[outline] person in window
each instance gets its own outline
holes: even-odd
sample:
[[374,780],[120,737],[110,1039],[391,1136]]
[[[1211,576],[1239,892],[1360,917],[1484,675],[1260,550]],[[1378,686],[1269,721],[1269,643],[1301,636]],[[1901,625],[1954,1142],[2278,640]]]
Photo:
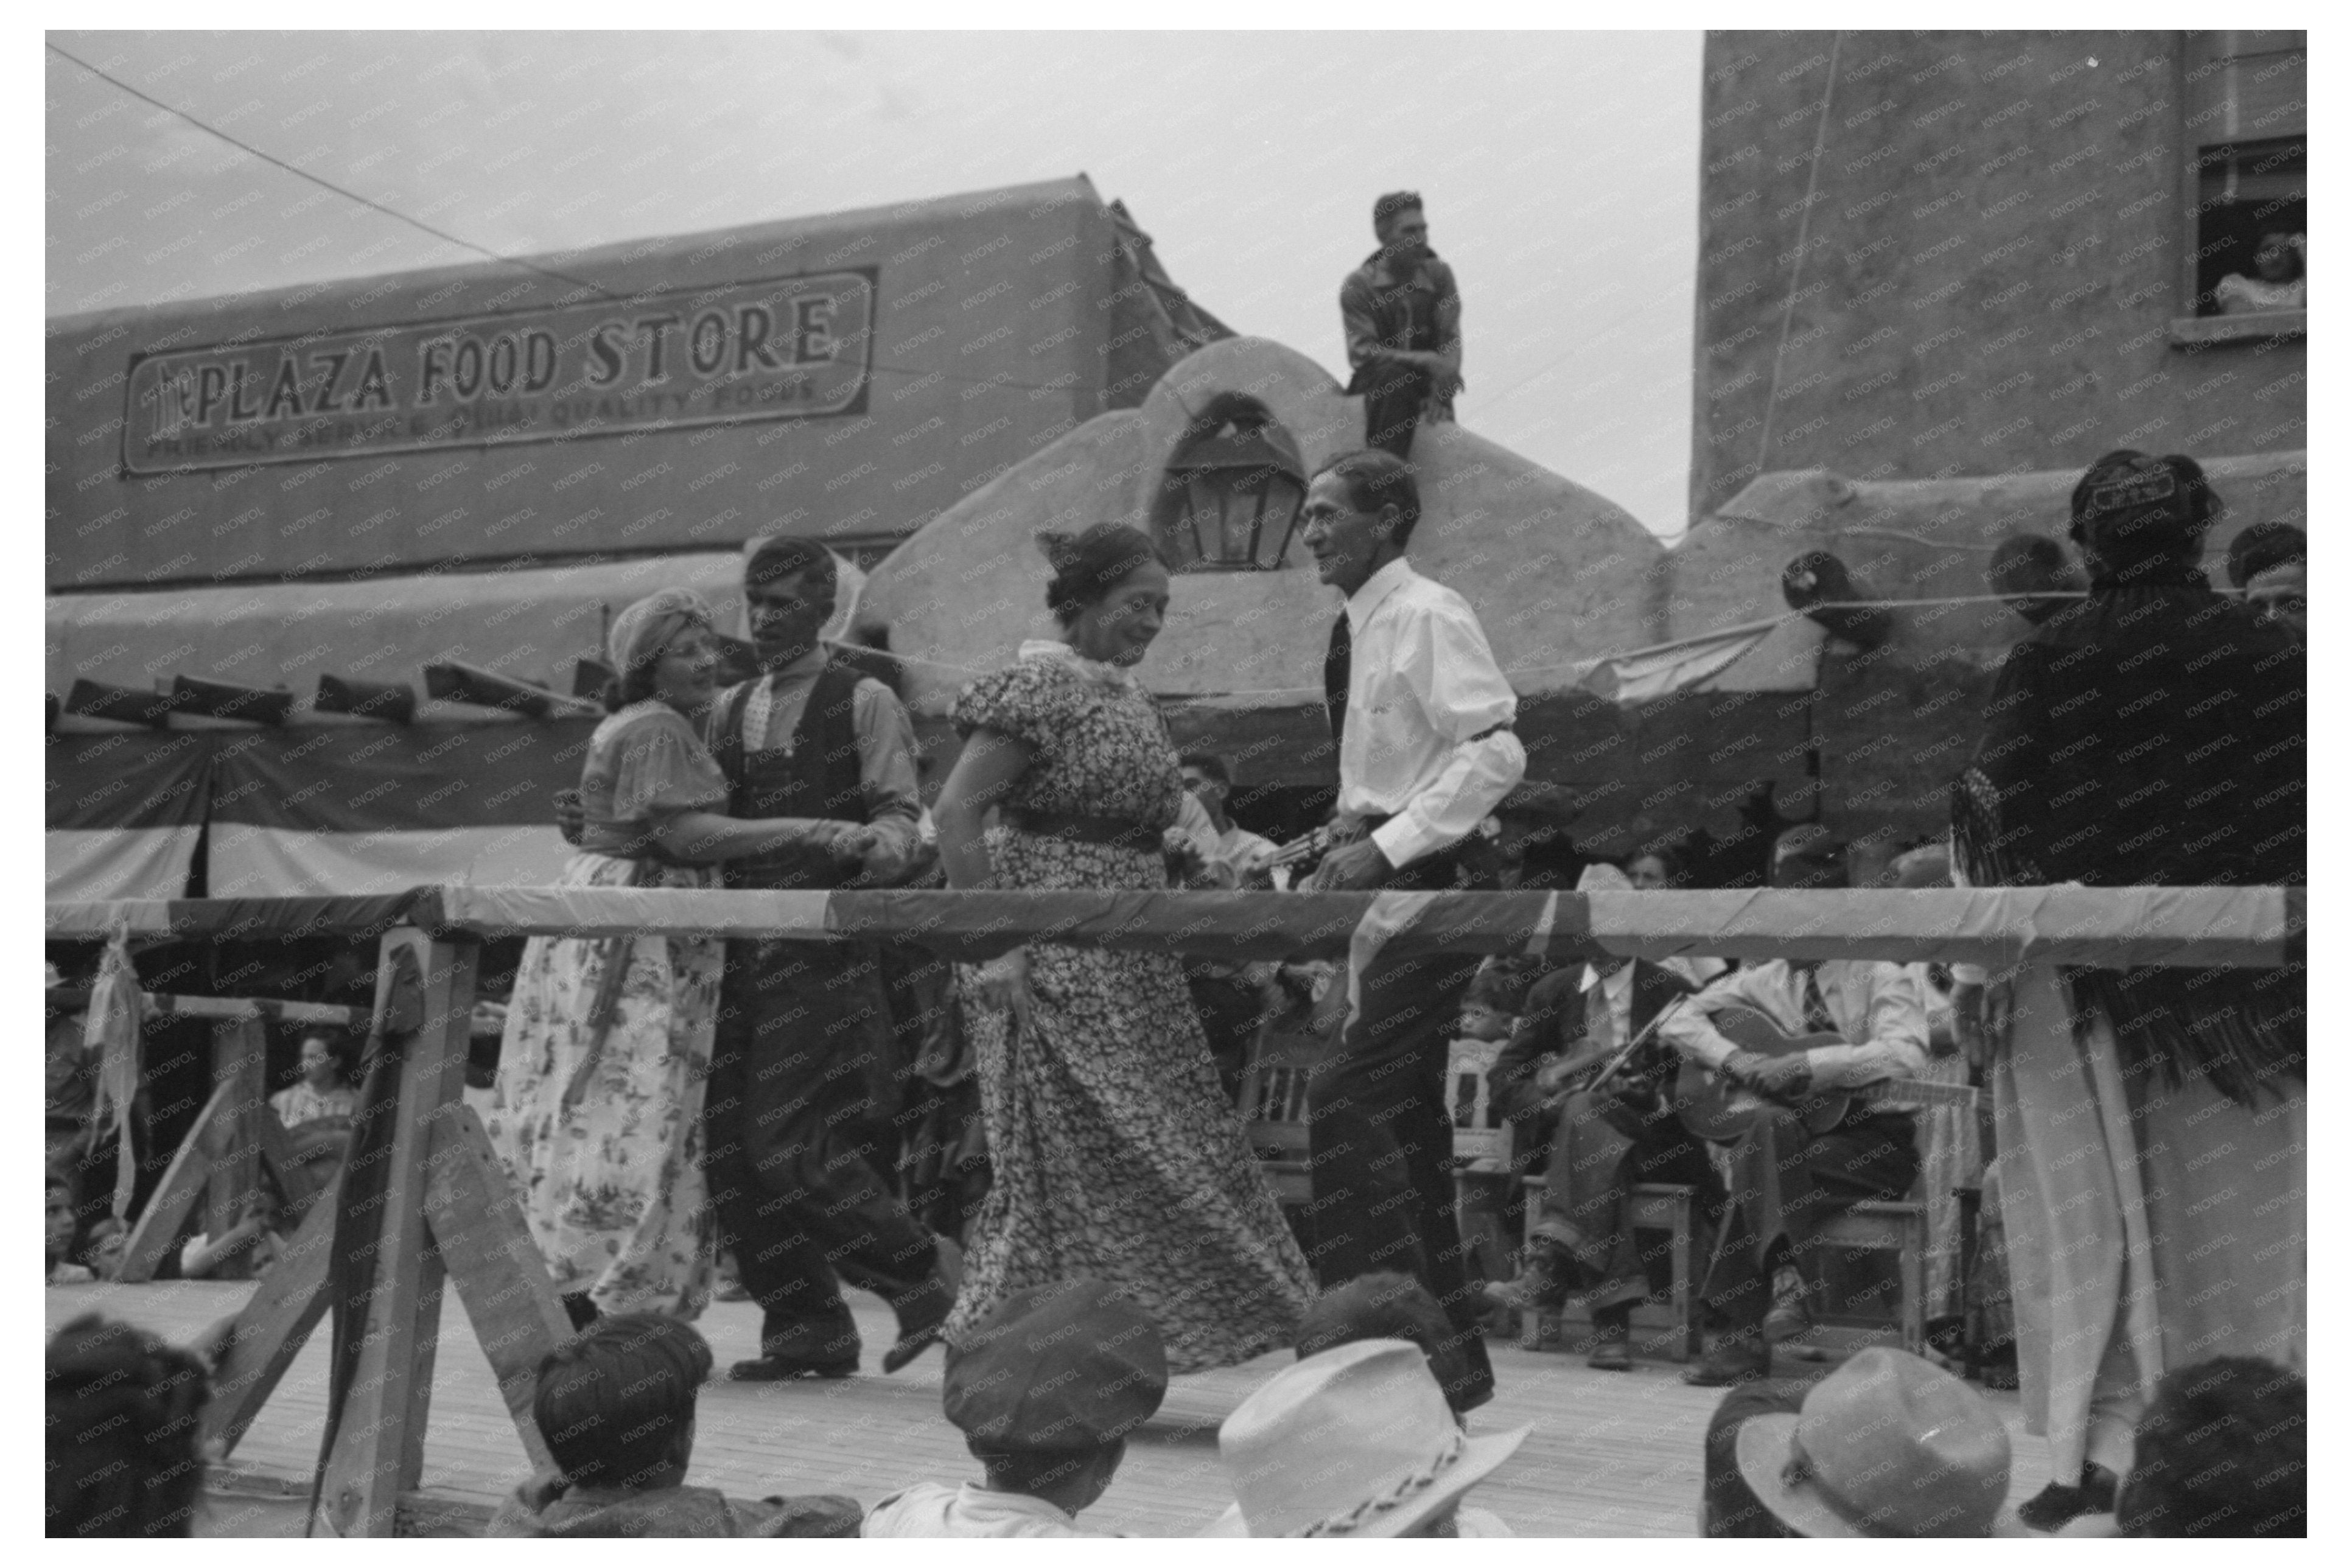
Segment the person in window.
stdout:
[[1354,374],[1346,394],[1365,398],[1367,446],[1408,458],[1416,426],[1454,422],[1454,398],[1462,386],[1461,302],[1453,272],[1429,246],[1427,223],[1416,192],[1393,192],[1377,198],[1372,217],[1380,246],[1341,285],[1339,299],[1345,341]]
[[283,1127],[291,1129],[329,1118],[350,1119],[356,1110],[356,1091],[352,1085],[351,1048],[347,1037],[322,1029],[305,1034],[300,1046],[300,1081],[271,1096],[270,1105]]
[[2213,297],[2222,315],[2305,310],[2305,234],[2271,232],[2263,235],[2253,258],[2254,278],[2233,272],[2223,277],[2213,289]]

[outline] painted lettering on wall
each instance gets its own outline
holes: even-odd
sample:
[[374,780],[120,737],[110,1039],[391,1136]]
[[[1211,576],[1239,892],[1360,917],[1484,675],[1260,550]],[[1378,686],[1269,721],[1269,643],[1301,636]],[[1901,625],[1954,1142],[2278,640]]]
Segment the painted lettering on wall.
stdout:
[[857,268],[530,310],[494,313],[137,355],[126,374],[123,465],[131,474],[157,474],[754,421],[862,414],[865,408],[875,326],[876,271]]

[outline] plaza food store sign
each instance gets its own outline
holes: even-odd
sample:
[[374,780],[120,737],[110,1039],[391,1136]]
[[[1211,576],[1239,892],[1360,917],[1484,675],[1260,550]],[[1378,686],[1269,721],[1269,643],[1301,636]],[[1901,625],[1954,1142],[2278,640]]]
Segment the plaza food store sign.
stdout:
[[515,311],[151,353],[134,359],[127,377],[122,462],[130,474],[147,475],[780,419],[862,414],[871,366],[876,288],[872,268]]

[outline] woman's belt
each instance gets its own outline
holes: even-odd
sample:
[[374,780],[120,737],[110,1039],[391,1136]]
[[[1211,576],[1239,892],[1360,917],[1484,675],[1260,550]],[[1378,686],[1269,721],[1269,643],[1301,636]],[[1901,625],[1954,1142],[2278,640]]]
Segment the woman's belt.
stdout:
[[1123,820],[1066,813],[1040,812],[1006,807],[1003,817],[1008,826],[1033,837],[1050,837],[1122,847],[1140,852],[1158,852],[1161,846],[1162,831]]

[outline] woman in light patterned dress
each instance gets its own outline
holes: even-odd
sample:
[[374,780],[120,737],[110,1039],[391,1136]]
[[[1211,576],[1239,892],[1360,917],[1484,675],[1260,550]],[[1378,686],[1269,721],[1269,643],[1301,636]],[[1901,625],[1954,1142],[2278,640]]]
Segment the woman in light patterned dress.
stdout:
[[[953,1343],[1003,1299],[1025,1288],[1086,1276],[1119,1287],[1160,1328],[1171,1372],[1199,1372],[1288,1347],[1312,1291],[1311,1273],[1236,1122],[1192,1005],[1180,956],[1038,942],[959,974],[968,1028],[976,1051],[993,1176],[945,1336]],[[1178,820],[1183,792],[1177,754],[1150,697],[1129,675],[1160,631],[1170,578],[1145,535],[1105,523],[1078,537],[1041,536],[1055,572],[1046,599],[1063,629],[1060,640],[1024,643],[1017,664],[967,687],[954,714],[966,743],[935,810],[950,888],[1160,889],[1168,885],[1161,837]],[[1002,808],[998,826],[982,831],[991,806]]]
[[[658,1311],[691,1320],[707,1305],[712,1285],[714,1233],[700,1166],[700,1121],[724,949],[717,939],[644,936],[604,939],[533,937],[527,945],[506,1016],[496,1098],[486,1125],[520,1201],[530,1233],[576,1323],[604,1312]],[[799,820],[742,821],[727,816],[728,782],[700,738],[699,723],[714,697],[718,659],[710,606],[691,591],[665,590],[630,605],[613,620],[607,646],[617,677],[583,764],[581,849],[564,872],[563,887],[718,888],[718,861],[765,852],[808,831]],[[835,851],[856,853],[856,833],[845,832]]]

